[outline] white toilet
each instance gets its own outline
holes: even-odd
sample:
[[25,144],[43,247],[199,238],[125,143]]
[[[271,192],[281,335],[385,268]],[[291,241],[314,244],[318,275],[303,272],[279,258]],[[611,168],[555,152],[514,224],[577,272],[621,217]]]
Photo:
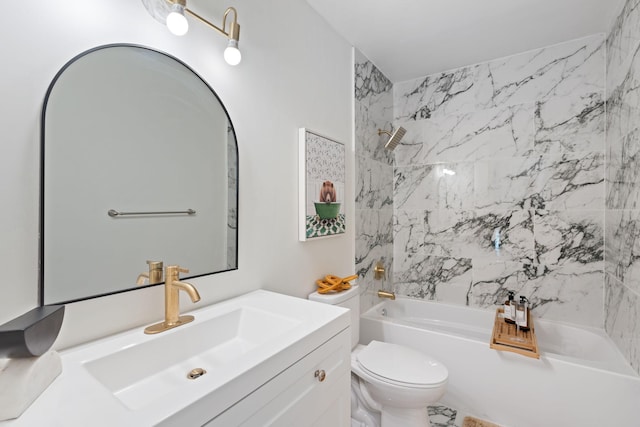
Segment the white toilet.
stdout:
[[373,341],[367,345],[359,345],[359,291],[357,285],[348,290],[339,293],[325,294],[313,293],[309,295],[309,300],[345,307],[351,310],[352,351],[351,362],[352,377],[351,408],[352,426],[373,427],[430,427],[426,406],[438,401],[445,392],[448,375],[446,367],[436,360],[418,351],[402,345]]

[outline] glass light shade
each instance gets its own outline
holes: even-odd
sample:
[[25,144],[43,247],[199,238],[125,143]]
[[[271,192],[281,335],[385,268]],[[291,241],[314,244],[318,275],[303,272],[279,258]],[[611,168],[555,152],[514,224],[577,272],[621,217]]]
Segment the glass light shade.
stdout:
[[240,51],[237,46],[238,46],[238,40],[230,39],[227,47],[224,52],[224,59],[228,64],[233,66],[238,65],[241,61],[242,56]]
[[187,33],[188,29],[188,23],[187,19],[184,14],[184,7],[178,4],[173,4],[171,14],[170,12],[166,19],[166,24],[169,30],[175,35],[181,36]]

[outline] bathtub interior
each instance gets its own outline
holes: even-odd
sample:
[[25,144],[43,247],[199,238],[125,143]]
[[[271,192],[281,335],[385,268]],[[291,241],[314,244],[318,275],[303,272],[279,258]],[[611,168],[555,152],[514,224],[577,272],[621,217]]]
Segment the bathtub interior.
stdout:
[[[395,323],[410,327],[424,328],[434,333],[452,335],[460,338],[489,343],[491,338],[495,314],[495,310],[472,308],[402,297],[398,297],[395,301],[384,301],[373,307],[361,316]],[[537,318],[533,312],[536,335],[542,358],[548,357],[597,369],[601,369],[625,375],[638,376],[609,337],[604,330]]]
[[491,336],[494,315],[491,311],[446,304],[442,304],[408,298],[399,296],[395,301],[386,301],[378,304],[362,315],[368,317],[395,322],[408,326],[425,328],[436,332],[450,334],[463,338],[473,339],[488,342]]

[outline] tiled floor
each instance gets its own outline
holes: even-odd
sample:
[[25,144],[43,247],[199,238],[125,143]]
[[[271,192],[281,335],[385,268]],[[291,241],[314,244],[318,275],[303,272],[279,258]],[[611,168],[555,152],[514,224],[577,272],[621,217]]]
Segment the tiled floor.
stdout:
[[[431,427],[461,427],[464,419],[468,414],[462,412],[452,408],[440,404],[436,404],[427,408]],[[359,426],[364,425],[360,422],[356,421],[352,421],[352,426]]]
[[435,406],[429,406],[428,409],[429,419],[432,427],[460,427],[462,422],[463,417],[462,416],[457,424],[456,421],[457,415],[457,410],[440,405]]
[[443,405],[437,404],[428,408],[429,419],[432,427],[461,427],[464,419],[467,415],[471,415]]

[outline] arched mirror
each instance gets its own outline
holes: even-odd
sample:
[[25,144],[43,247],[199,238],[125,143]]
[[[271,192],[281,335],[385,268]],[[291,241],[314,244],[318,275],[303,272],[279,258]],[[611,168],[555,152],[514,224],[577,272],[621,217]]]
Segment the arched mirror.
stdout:
[[150,285],[148,261],[160,261],[167,265],[179,265],[189,269],[184,278],[237,269],[237,238],[238,160],[235,132],[224,105],[207,83],[182,62],[166,54],[144,47],[129,45],[107,45],[85,52],[69,61],[55,77],[47,92],[42,113],[41,182],[41,304],[63,303],[120,292]]

